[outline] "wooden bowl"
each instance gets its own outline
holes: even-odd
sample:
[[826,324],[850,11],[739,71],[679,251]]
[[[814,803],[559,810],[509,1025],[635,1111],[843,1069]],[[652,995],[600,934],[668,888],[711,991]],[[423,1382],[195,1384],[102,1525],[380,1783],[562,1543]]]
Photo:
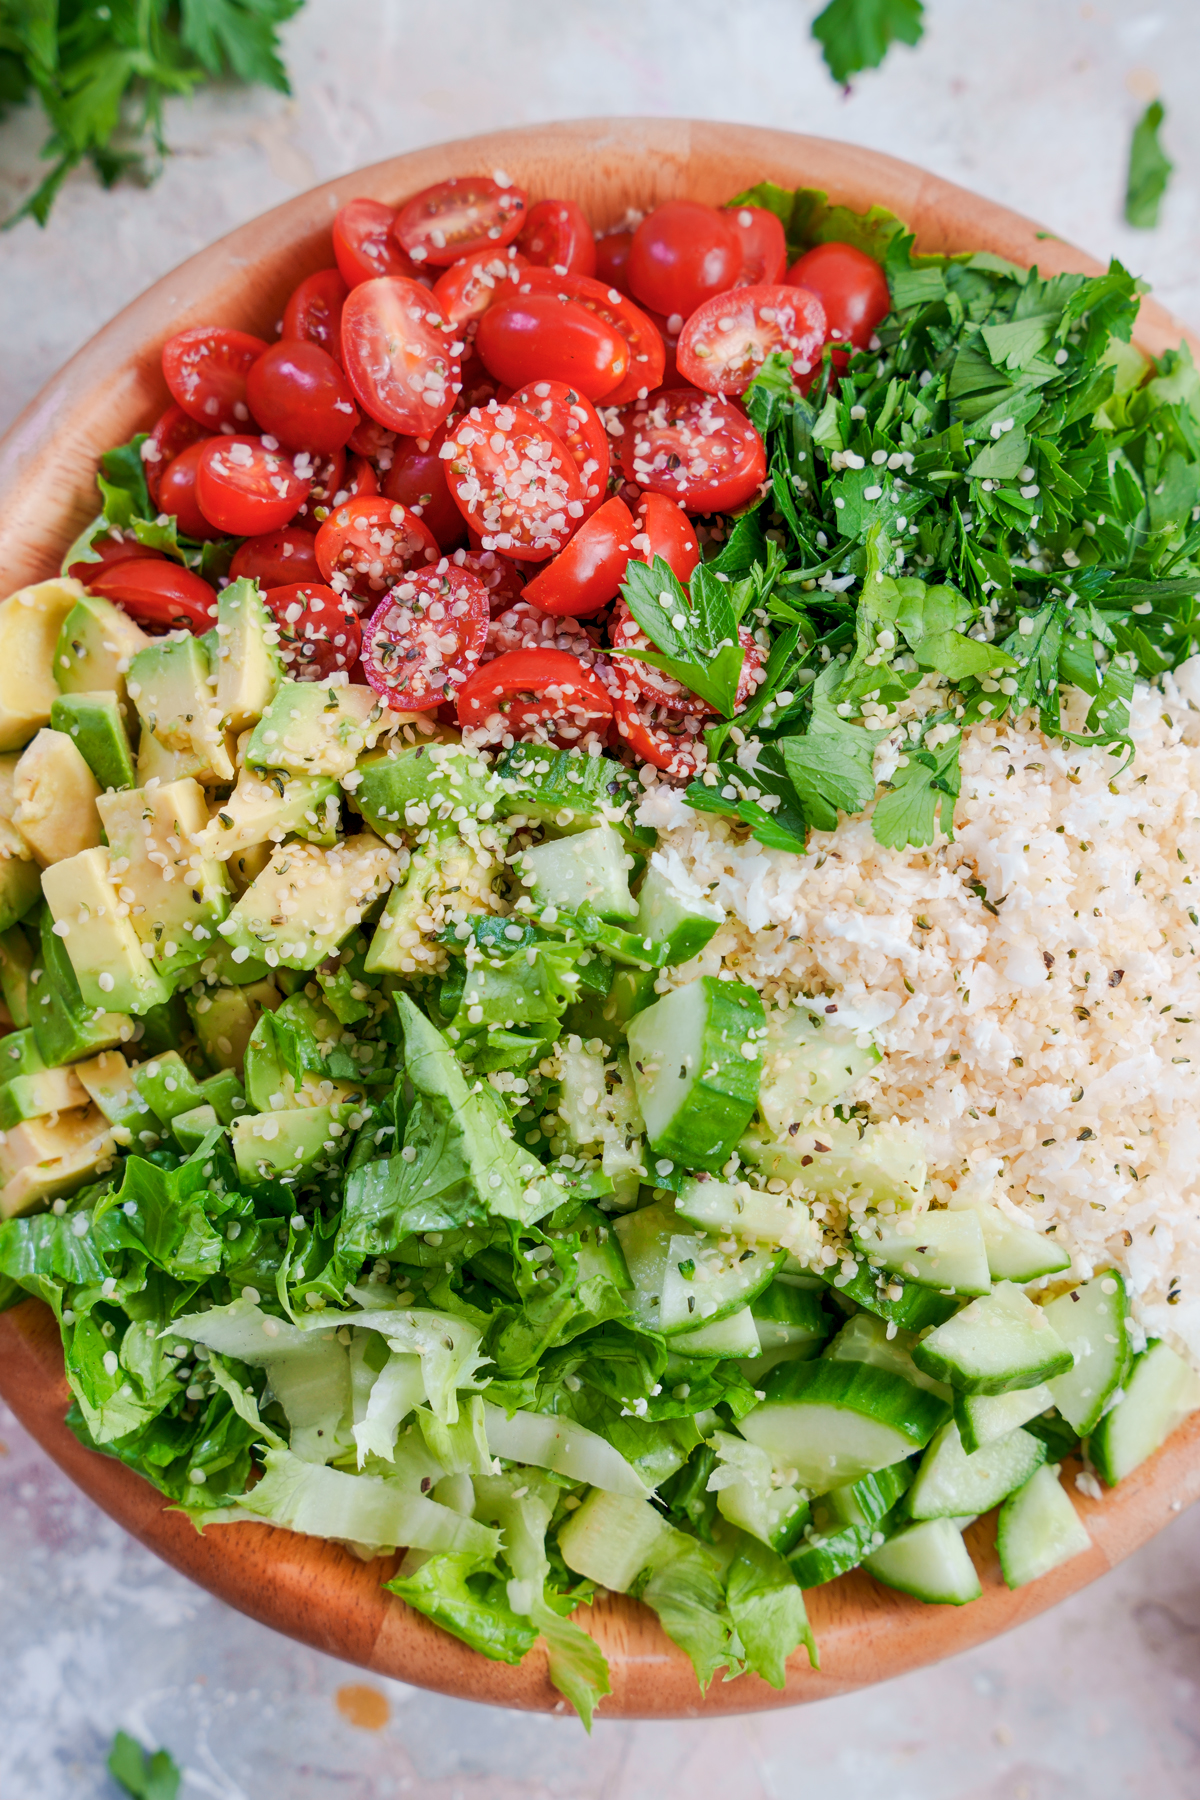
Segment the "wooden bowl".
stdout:
[[[890,157],[826,140],[749,127],[633,119],[574,122],[491,134],[392,159],[303,195],[226,237],[158,283],[99,333],[36,398],[0,443],[0,593],[54,573],[66,546],[96,510],[94,475],[99,453],[151,424],[168,399],[158,363],[162,341],[186,325],[219,323],[269,334],[298,279],[330,262],[329,225],[336,208],[359,194],[394,203],[435,180],[501,166],[535,197],[574,197],[598,226],[613,225],[626,211],[681,194],[720,203],[760,179],[817,187],[858,211],[880,203],[908,221],[925,251],[987,249],[1045,272],[1100,270],[1095,260],[1012,212]],[[150,1486],[118,1462],[82,1448],[63,1422],[69,1398],[57,1327],[49,1308],[31,1299],[0,1317],[0,1393],[47,1452],[100,1506],[164,1560],[237,1608],[309,1644],[386,1675],[459,1696],[538,1711],[562,1707],[537,1648],[517,1668],[489,1662],[381,1590],[394,1561],[365,1564],[334,1544],[258,1524],[215,1526],[202,1536]],[[1098,1503],[1076,1493],[1068,1464],[1067,1485],[1093,1539],[1093,1549],[1016,1594],[1001,1581],[990,1517],[967,1536],[984,1586],[983,1599],[960,1609],[924,1606],[855,1573],[808,1596],[823,1665],[814,1673],[803,1654],[792,1658],[782,1694],[753,1676],[715,1684],[702,1699],[690,1665],[645,1608],[616,1596],[577,1614],[606,1651],[614,1690],[600,1717],[696,1716],[756,1709],[832,1696],[918,1667],[981,1642],[1053,1605],[1123,1559],[1200,1495],[1200,1417],[1197,1413],[1153,1459]],[[1157,355],[1189,335],[1156,302],[1144,300],[1134,341]]]

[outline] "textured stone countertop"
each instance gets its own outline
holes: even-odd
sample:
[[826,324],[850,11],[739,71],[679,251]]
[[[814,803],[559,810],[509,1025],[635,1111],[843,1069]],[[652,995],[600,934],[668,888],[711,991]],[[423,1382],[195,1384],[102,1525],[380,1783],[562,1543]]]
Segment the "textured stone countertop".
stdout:
[[[367,1676],[271,1634],[193,1588],[141,1550],[67,1483],[0,1408],[0,1793],[7,1800],[113,1800],[102,1757],[117,1725],[171,1748],[186,1768],[183,1799],[242,1800],[663,1800],[810,1800],[1067,1800],[1193,1800],[1200,1791],[1200,1516],[1184,1517],[1124,1566],[1061,1608],[983,1649],[863,1694],[797,1711],[700,1723],[599,1725],[590,1742],[575,1723],[476,1708]],[[1181,316],[1200,324],[1200,108],[1200,7],[1195,0],[927,0],[928,37],[842,96],[828,80],[806,33],[816,0],[517,0],[312,0],[285,34],[295,98],[231,88],[167,108],[167,137],[177,151],[155,188],[101,194],[85,174],[68,182],[45,232],[26,222],[0,240],[0,429],[109,316],[165,271],[244,220],[316,182],[411,147],[514,123],[599,114],[670,114],[752,121],[845,138],[890,151],[1025,211],[1097,253],[1117,253]],[[1167,141],[1178,168],[1156,233],[1133,233],[1118,218],[1129,130],[1145,101],[1160,89],[1169,109]],[[0,126],[0,215],[18,205],[35,178],[42,123],[30,112]]]

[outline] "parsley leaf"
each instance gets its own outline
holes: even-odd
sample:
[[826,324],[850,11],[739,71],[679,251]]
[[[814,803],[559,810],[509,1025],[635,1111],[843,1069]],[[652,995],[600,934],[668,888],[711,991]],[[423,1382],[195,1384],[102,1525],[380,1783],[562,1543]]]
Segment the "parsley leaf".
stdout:
[[702,563],[693,573],[687,592],[664,559],[656,557],[652,566],[630,561],[621,591],[632,616],[659,650],[614,652],[647,663],[674,677],[727,719],[734,711],[744,652],[739,643],[736,616],[729,583]]
[[924,34],[923,7],[921,0],[832,0],[812,23],[812,34],[821,45],[824,59],[835,81],[844,85],[857,73],[880,65],[894,40],[915,46]]
[[871,763],[876,745],[885,734],[853,724],[838,713],[829,693],[840,669],[832,662],[815,684],[808,733],[782,739],[778,749],[807,819],[816,830],[834,830],[838,824],[838,812],[861,813],[877,791]]
[[1126,222],[1137,229],[1154,229],[1158,223],[1160,205],[1174,167],[1161,145],[1158,134],[1166,116],[1162,101],[1155,100],[1147,108],[1135,127],[1131,140],[1124,212]]
[[953,803],[961,788],[959,760],[962,734],[956,730],[949,741],[937,748],[910,748],[903,757],[887,789],[876,804],[872,820],[873,834],[880,845],[899,849],[909,845],[920,846],[933,842],[940,808],[941,827],[948,837],[953,835]]
[[183,1774],[167,1750],[159,1749],[150,1756],[133,1737],[122,1731],[117,1731],[107,1761],[109,1771],[119,1786],[136,1800],[176,1800]]

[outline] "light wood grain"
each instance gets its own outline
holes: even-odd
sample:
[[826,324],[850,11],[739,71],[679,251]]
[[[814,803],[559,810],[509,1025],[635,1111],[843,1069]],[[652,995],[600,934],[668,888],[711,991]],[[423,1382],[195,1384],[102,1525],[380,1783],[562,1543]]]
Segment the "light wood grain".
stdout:
[[[358,194],[396,202],[436,179],[501,166],[536,198],[557,195],[578,199],[599,226],[676,194],[721,201],[759,179],[815,186],[856,210],[883,204],[910,223],[924,251],[987,248],[1028,267],[1096,272],[1095,260],[1018,215],[891,157],[815,138],[756,128],[685,121],[603,120],[550,125],[455,142],[382,163],[306,194],[252,222],[181,266],[106,326],[39,395],[0,442],[0,593],[53,573],[68,542],[96,510],[94,475],[98,453],[150,424],[168,400],[158,364],[162,341],[186,325],[219,323],[271,334],[290,289],[303,275],[332,262],[328,226],[337,207]],[[392,1562],[363,1563],[332,1544],[254,1523],[211,1528],[203,1537],[147,1483],[115,1461],[84,1449],[63,1424],[69,1398],[56,1322],[41,1302],[29,1301],[0,1317],[0,1394],[57,1463],[108,1513],[168,1563],[237,1608],[285,1633],[370,1669],[445,1693],[538,1711],[558,1706],[540,1648],[516,1668],[488,1662],[380,1590]],[[936,1661],[1031,1618],[1116,1564],[1200,1495],[1200,1418],[1198,1414],[1154,1458],[1099,1504],[1070,1491],[1093,1537],[1092,1550],[1015,1595],[1000,1581],[991,1519],[982,1520],[967,1534],[985,1589],[983,1599],[962,1609],[923,1606],[856,1573],[808,1595],[823,1662],[819,1673],[793,1657],[782,1695],[754,1676],[715,1684],[701,1699],[689,1664],[643,1607],[614,1596],[577,1615],[609,1658],[614,1690],[600,1716],[700,1716],[825,1698]],[[1134,337],[1150,355],[1192,337],[1155,302],[1145,300]]]

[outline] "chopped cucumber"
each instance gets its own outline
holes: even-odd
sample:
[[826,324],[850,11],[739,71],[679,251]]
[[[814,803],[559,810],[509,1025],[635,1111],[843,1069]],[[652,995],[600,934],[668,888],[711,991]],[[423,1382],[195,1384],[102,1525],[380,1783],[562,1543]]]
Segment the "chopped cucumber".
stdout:
[[638,909],[634,934],[662,948],[661,962],[667,966],[683,963],[695,956],[706,946],[724,920],[724,910],[709,901],[689,881],[686,888],[677,880],[672,880],[663,857],[654,857],[643,881],[638,898]]
[[969,1205],[952,1203],[953,1210],[973,1210],[979,1218],[983,1233],[989,1270],[993,1281],[1011,1280],[1024,1285],[1041,1276],[1060,1273],[1070,1267],[1071,1255],[1052,1238],[1029,1225],[1013,1221],[998,1206],[988,1203]]
[[669,993],[629,1021],[628,1042],[636,1089],[650,1144],[659,1155],[689,1168],[721,1168],[726,1163],[756,1106],[759,1080],[758,1035],[764,1027],[762,1001],[755,990],[743,984],[705,977]]
[[627,852],[618,831],[606,824],[569,837],[545,841],[524,852],[513,865],[516,875],[532,892],[535,907],[573,912],[589,904],[603,922],[616,923],[636,917],[637,904],[629,893]]
[[865,1555],[883,1544],[890,1515],[912,1483],[914,1472],[910,1463],[902,1461],[832,1490],[812,1503],[812,1522],[804,1532],[804,1541],[796,1546],[789,1559],[798,1584],[804,1588],[818,1586],[858,1566]]
[[778,1137],[794,1124],[807,1122],[819,1108],[834,1102],[880,1061],[880,1052],[874,1046],[858,1047],[852,1033],[819,1023],[803,1007],[769,1011],[759,1106],[769,1130]]
[[639,1208],[615,1218],[613,1224],[632,1284],[631,1310],[635,1324],[641,1329],[659,1331],[659,1313],[670,1245],[676,1222],[673,1208],[667,1203]]
[[947,1385],[925,1374],[913,1361],[911,1350],[916,1340],[913,1333],[896,1330],[890,1338],[887,1323],[871,1314],[860,1313],[851,1318],[836,1335],[822,1355],[832,1360],[863,1363],[899,1374],[916,1386],[936,1394],[943,1402],[952,1403],[953,1391]]
[[766,1286],[750,1304],[759,1342],[764,1351],[786,1346],[810,1346],[814,1349],[828,1339],[831,1321],[823,1306],[820,1291],[798,1287],[777,1277]]
[[1019,1428],[970,1455],[965,1451],[956,1424],[951,1420],[937,1433],[922,1461],[907,1503],[914,1520],[983,1514],[1027,1480],[1046,1459],[1046,1445],[1038,1438]]
[[538,744],[516,743],[502,758],[488,787],[499,817],[521,816],[556,833],[576,833],[606,823],[618,830],[631,849],[645,851],[654,848],[658,835],[652,828],[636,826],[632,817],[644,793],[630,769],[609,757],[590,757],[577,749],[557,750]]
[[1151,1340],[1143,1353],[1135,1358],[1120,1401],[1108,1410],[1089,1439],[1089,1455],[1103,1481],[1113,1487],[1157,1451],[1182,1420],[1200,1406],[1200,1377],[1162,1340]]
[[661,1292],[658,1329],[666,1335],[681,1331],[694,1332],[706,1324],[713,1324],[746,1307],[771,1280],[783,1259],[781,1252],[760,1247],[743,1249],[731,1256],[720,1251],[710,1238],[678,1235],[670,1238]]
[[605,1588],[624,1593],[670,1537],[672,1529],[650,1502],[619,1495],[595,1487],[581,1506],[569,1516],[558,1532],[558,1548],[568,1568]]
[[[1073,1355],[1056,1332],[1044,1309],[1035,1306],[1017,1285],[1003,1281],[989,1294],[973,1302],[920,1341],[913,1352],[917,1366],[965,1393],[995,1395],[1035,1387],[1072,1367]],[[973,1215],[947,1213],[946,1217],[966,1218]]]
[[671,1335],[670,1344],[673,1352],[687,1356],[744,1359],[754,1357],[759,1351],[758,1335],[751,1309],[747,1306],[734,1313],[697,1329]]
[[862,1364],[820,1359],[813,1361],[791,1361],[777,1366],[766,1379],[766,1400],[739,1422],[742,1434],[768,1451],[780,1466],[794,1469],[797,1482],[819,1494],[902,1460],[923,1447],[946,1418],[946,1403],[893,1373]]
[[1007,1497],[998,1516],[997,1546],[1003,1575],[1009,1589],[1020,1588],[1091,1547],[1091,1539],[1061,1483],[1057,1466],[1045,1464],[1020,1488]]
[[[957,1297],[914,1282],[902,1281],[894,1276],[877,1277],[866,1261],[860,1261],[852,1275],[846,1276],[839,1265],[819,1271],[820,1277],[844,1303],[852,1303],[902,1330],[916,1332],[942,1323],[957,1311]],[[898,1289],[898,1298],[888,1297]]]
[[981,1597],[982,1587],[959,1528],[953,1519],[940,1517],[902,1528],[880,1548],[863,1559],[863,1566],[882,1583],[927,1602],[961,1605]]
[[1047,1384],[1039,1384],[1031,1388],[995,1395],[955,1393],[953,1399],[955,1419],[964,1447],[969,1454],[1022,1426],[1054,1406],[1053,1394]]
[[834,1120],[793,1134],[789,1128],[778,1140],[756,1128],[748,1132],[738,1147],[743,1159],[766,1177],[777,1177],[789,1183],[798,1179],[816,1196],[837,1194],[851,1200],[909,1208],[920,1198],[925,1188],[927,1168],[923,1141],[916,1126],[897,1124],[869,1124],[860,1131],[857,1123]]
[[788,1193],[774,1194],[750,1187],[748,1183],[698,1179],[684,1182],[676,1199],[676,1210],[683,1220],[710,1232],[729,1234],[746,1243],[764,1242],[783,1246],[793,1255],[806,1256],[819,1246],[819,1234],[814,1228],[808,1206]]
[[987,1295],[991,1284],[983,1235],[978,1216],[972,1212],[930,1211],[872,1218],[853,1232],[855,1245],[871,1262],[901,1273],[915,1283],[967,1295]]
[[1049,1303],[1043,1311],[1076,1360],[1073,1367],[1049,1383],[1053,1403],[1081,1438],[1096,1430],[1111,1395],[1118,1389],[1128,1370],[1131,1355],[1126,1322],[1128,1302],[1123,1278],[1115,1271],[1105,1271]]
[[707,1491],[717,1494],[717,1509],[727,1521],[754,1536],[781,1554],[787,1554],[795,1545],[809,1519],[808,1497],[793,1483],[778,1479],[767,1452],[737,1435],[716,1430],[709,1441],[719,1461],[708,1478]]

